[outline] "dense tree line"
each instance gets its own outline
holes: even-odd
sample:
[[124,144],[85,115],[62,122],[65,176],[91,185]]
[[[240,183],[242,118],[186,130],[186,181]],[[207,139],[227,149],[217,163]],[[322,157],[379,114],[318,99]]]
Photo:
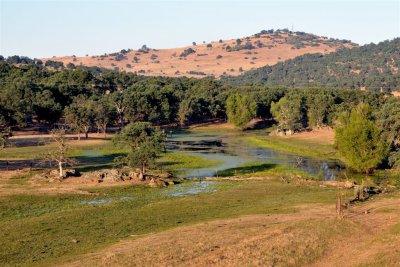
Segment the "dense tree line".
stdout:
[[393,90],[400,90],[400,37],[389,41],[385,41],[378,44],[370,44],[350,49],[342,49],[336,52],[325,55],[319,54],[308,54],[301,56],[270,66],[262,67],[245,73],[237,77],[225,77],[224,80],[236,85],[251,84],[263,84],[269,86],[302,87],[319,86],[359,89],[364,88],[370,91],[380,91],[389,92]]
[[104,132],[106,125],[117,121],[122,125],[127,122],[146,121],[156,124],[189,123],[215,118],[225,118],[224,108],[227,95],[225,92],[231,87],[224,85],[220,82],[207,79],[200,80],[184,78],[150,77],[143,77],[132,74],[113,71],[104,72],[80,67],[74,70],[66,69],[56,71],[33,64],[16,66],[3,61],[0,65],[0,113],[3,121],[12,126],[24,126],[34,121],[50,124],[65,120],[69,124],[78,132],[87,133],[89,128],[96,127],[100,131]]
[[263,85],[253,85],[233,86],[219,81],[208,79],[153,77],[144,77],[129,73],[102,70],[97,68],[81,68],[56,70],[34,64],[13,65],[3,61],[0,64],[0,125],[3,133],[10,126],[23,127],[31,123],[39,123],[51,125],[58,123],[67,124],[74,132],[87,135],[91,130],[104,133],[109,125],[122,127],[128,123],[148,122],[154,125],[178,124],[183,125],[206,121],[212,119],[226,119],[242,128],[253,118],[268,120],[275,123],[279,133],[288,134],[307,128],[336,125],[339,117],[356,107],[361,103],[367,103],[372,111],[369,119],[379,128],[379,136],[387,139],[390,150],[385,163],[395,168],[400,168],[400,99],[389,96],[383,93],[344,89],[315,87],[303,88],[274,87],[270,88]]

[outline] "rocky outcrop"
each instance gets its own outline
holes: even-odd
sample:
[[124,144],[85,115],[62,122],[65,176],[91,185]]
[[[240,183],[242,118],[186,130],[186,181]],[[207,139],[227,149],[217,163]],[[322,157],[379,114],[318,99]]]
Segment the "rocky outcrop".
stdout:
[[163,177],[154,175],[146,175],[142,173],[139,169],[134,170],[128,169],[106,169],[100,170],[92,173],[86,174],[81,178],[89,181],[99,183],[108,183],[123,182],[128,181],[133,183],[144,184],[153,187],[160,187],[169,185],[174,184],[173,180],[169,179],[172,176],[168,174],[164,174]]
[[59,175],[59,171],[57,170],[46,171],[46,172],[42,174],[38,174],[33,177],[33,180],[44,180],[50,182],[60,182],[65,179],[71,177],[79,177],[80,175],[79,171],[78,171],[74,169],[66,169],[64,170],[63,171],[63,175],[61,176]]
[[175,182],[169,178],[173,177],[171,174],[165,173],[155,175],[149,174],[143,174],[140,169],[122,168],[124,169],[105,169],[81,175],[77,170],[73,169],[65,169],[62,176],[60,178],[58,170],[53,170],[40,174],[34,176],[32,180],[38,181],[57,182],[61,182],[67,178],[74,177],[78,177],[73,181],[84,183],[111,183],[128,182],[134,184],[138,184],[147,185],[151,187],[162,187],[175,184]]

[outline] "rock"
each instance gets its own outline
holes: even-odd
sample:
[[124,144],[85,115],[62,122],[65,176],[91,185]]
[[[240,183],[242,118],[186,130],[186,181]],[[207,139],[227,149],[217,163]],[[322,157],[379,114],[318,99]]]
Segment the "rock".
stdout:
[[158,174],[159,179],[160,178],[164,178],[164,179],[168,178],[172,178],[174,176],[170,173],[162,173]]
[[52,176],[59,176],[59,171],[57,170],[51,170],[49,174],[47,175]]
[[139,179],[139,176],[137,172],[132,171],[128,174],[130,178],[130,179],[137,180]]
[[152,177],[149,182],[148,185],[151,187],[162,187],[170,185],[165,180],[156,178],[154,177]]
[[65,169],[63,172],[63,177],[65,178],[72,177],[76,177],[80,176],[79,170],[78,172],[76,169]]
[[144,181],[145,179],[145,177],[143,173],[141,171],[138,176],[138,178],[140,181]]
[[112,170],[107,170],[107,172],[104,172],[103,177],[103,182],[114,182],[123,181],[121,173],[118,170],[114,169],[110,169]]
[[355,185],[355,183],[354,182],[346,181],[344,183],[344,188],[345,188],[349,189],[354,187]]
[[285,131],[285,135],[288,135],[289,136],[294,134],[294,131],[290,130],[286,130],[288,131]]

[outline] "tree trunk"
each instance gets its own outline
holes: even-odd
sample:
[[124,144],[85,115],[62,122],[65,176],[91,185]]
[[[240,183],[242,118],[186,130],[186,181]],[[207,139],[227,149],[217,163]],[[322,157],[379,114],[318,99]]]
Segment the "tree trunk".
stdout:
[[59,168],[59,177],[62,178],[63,176],[63,169],[62,162],[60,161],[58,162]]
[[104,138],[106,138],[106,134],[107,126],[106,124],[104,125],[103,126],[102,131],[103,129]]
[[84,126],[85,139],[88,139],[88,134],[90,127],[91,126]]
[[122,112],[120,115],[120,124],[121,130],[122,130],[124,126],[124,122]]
[[78,131],[78,140],[80,141],[81,140],[80,131]]
[[147,163],[142,163],[142,170],[143,176],[145,174],[146,164]]

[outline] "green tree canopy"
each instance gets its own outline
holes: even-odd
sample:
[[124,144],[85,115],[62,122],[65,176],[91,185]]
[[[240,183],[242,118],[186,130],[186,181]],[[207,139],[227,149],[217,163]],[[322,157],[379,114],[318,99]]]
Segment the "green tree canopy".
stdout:
[[335,139],[337,147],[340,153],[344,158],[347,165],[352,169],[358,172],[362,172],[367,174],[373,171],[385,158],[389,151],[389,147],[386,141],[381,136],[381,128],[378,127],[371,118],[370,105],[361,103],[349,113],[345,113],[340,117],[341,124],[335,128]]
[[229,96],[226,102],[226,111],[227,117],[229,122],[243,129],[252,119],[256,117],[257,113],[257,104],[255,100],[248,95],[241,95],[236,93]]
[[166,136],[162,131],[151,126],[150,122],[135,122],[127,125],[120,133],[115,135],[113,141],[118,147],[129,147],[129,151],[126,157],[120,157],[116,160],[131,167],[141,167],[143,173],[145,173],[147,167],[153,166],[157,157],[164,149]]
[[271,113],[276,121],[278,122],[278,128],[286,133],[287,132],[293,132],[302,128],[302,121],[303,117],[302,106],[302,98],[296,94],[295,96],[286,96],[282,98],[277,102],[272,102],[271,107]]
[[85,137],[88,138],[88,133],[93,124],[94,118],[95,117],[94,108],[95,104],[94,101],[88,99],[81,95],[74,99],[70,106],[65,109],[65,119],[68,125],[78,133],[78,137],[80,140],[80,133],[85,133]]

